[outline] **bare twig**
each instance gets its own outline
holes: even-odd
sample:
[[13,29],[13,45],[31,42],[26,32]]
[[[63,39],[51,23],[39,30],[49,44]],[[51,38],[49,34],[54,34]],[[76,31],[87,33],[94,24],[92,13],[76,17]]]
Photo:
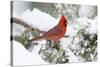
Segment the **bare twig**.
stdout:
[[67,38],[70,36],[68,35],[63,36],[66,38]]

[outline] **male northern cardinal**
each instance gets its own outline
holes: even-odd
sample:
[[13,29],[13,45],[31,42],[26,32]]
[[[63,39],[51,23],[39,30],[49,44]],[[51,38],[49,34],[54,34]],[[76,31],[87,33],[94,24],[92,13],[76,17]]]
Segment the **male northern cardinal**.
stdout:
[[65,16],[61,16],[61,18],[58,24],[54,27],[45,33],[41,36],[34,38],[33,38],[29,41],[39,40],[40,39],[53,40],[55,42],[56,42],[63,37],[66,31],[67,22],[67,18],[66,20]]

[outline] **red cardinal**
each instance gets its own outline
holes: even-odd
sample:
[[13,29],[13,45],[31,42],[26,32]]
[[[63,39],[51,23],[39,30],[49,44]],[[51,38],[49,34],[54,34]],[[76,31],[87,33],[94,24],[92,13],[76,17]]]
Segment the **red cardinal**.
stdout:
[[65,17],[66,16],[62,16],[58,24],[54,27],[45,33],[41,36],[31,39],[30,41],[32,41],[40,39],[52,40],[56,42],[63,37],[66,32],[67,20]]

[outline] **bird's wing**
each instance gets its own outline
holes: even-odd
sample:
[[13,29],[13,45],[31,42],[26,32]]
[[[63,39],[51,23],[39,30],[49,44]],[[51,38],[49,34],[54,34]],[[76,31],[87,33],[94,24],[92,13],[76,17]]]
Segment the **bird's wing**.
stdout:
[[53,28],[48,31],[49,32],[44,33],[43,37],[44,35],[44,37],[57,36],[61,34],[63,30],[58,26],[57,26]]

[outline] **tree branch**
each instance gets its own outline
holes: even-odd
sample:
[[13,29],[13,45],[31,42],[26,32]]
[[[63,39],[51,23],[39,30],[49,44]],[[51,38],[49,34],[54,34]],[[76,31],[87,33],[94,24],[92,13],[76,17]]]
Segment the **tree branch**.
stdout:
[[[26,28],[31,28],[31,30],[35,30],[37,28],[33,28],[31,25],[27,24],[28,23],[23,20],[17,17],[11,17],[11,23],[15,23],[25,27]],[[37,30],[41,33],[45,33],[45,31],[40,31],[38,28]]]
[[13,22],[17,24],[21,25],[25,27],[30,28],[30,24],[29,26],[26,22],[19,18],[15,17],[11,17],[11,23],[13,23]]

